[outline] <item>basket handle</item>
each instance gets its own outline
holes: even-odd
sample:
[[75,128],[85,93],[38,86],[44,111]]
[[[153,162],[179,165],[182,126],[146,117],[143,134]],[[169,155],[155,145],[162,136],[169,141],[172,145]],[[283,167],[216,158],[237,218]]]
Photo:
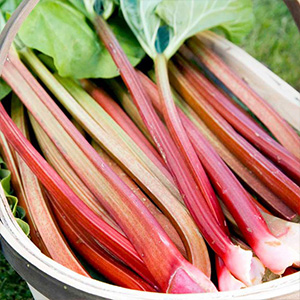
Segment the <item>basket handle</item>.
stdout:
[[9,50],[18,31],[24,21],[40,0],[23,0],[16,10],[14,12],[4,28],[1,32],[0,37],[0,75],[1,77],[3,67],[6,59],[8,55]]

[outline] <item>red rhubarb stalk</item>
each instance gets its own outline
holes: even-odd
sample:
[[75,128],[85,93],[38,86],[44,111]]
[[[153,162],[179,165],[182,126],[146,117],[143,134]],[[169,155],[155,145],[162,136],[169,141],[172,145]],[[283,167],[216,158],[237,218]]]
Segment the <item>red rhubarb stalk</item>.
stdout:
[[[181,199],[179,193],[176,187],[165,177],[161,174],[159,169],[133,144],[130,145],[134,148],[134,155],[124,147],[130,143],[123,144],[120,136],[122,129],[118,129],[113,120],[108,124],[118,131],[109,133],[110,127],[103,129],[105,124],[110,117],[102,109],[80,86],[71,80],[61,78],[57,76],[74,96],[76,100],[65,89],[41,63],[34,55],[26,56],[26,60],[31,61],[31,65],[61,102],[99,144],[103,144],[116,159],[121,162],[122,167],[126,167],[130,175],[134,174],[134,178],[172,222],[180,235],[185,245],[189,259],[195,266],[199,268],[208,276],[210,276],[210,262],[205,244],[195,224],[190,215],[177,199]],[[98,163],[98,157],[93,158],[94,152],[89,143],[79,135],[74,134],[69,128],[69,121],[65,116],[57,107],[47,93],[37,84],[36,80],[32,75],[22,64],[17,63],[27,81],[35,90],[39,94],[42,101],[47,108],[68,132],[83,152]],[[94,191],[99,188],[99,183],[92,181]],[[88,114],[79,103],[85,106],[91,114]],[[117,139],[111,139],[114,134]],[[57,129],[53,129],[49,134]],[[53,121],[47,123],[53,124]],[[87,168],[84,164],[82,167]],[[22,53],[25,58],[25,53]]]
[[101,88],[96,86],[91,82],[87,80],[81,80],[81,83],[84,88],[92,97],[115,121],[131,138],[144,152],[150,159],[160,166],[165,164],[163,160],[156,150],[147,139],[136,126],[133,122],[113,99]]
[[[20,175],[22,179],[22,184],[24,188],[25,198],[25,202],[21,206],[26,210],[27,220],[31,229],[31,239],[43,252],[45,254],[64,266],[84,276],[90,277],[81,265],[76,257],[68,245],[62,233],[59,228],[49,207],[49,205],[41,186],[38,180],[19,155],[16,154]],[[24,108],[17,98],[13,98],[12,103],[12,118],[23,134],[28,138],[28,129],[26,123],[24,112]]]
[[[264,200],[266,205],[274,212],[278,215],[283,217],[288,220],[292,220],[296,217],[296,213],[294,212],[274,194],[264,185],[259,181],[257,177],[240,162],[219,140],[207,127],[195,112],[189,107],[187,103],[181,100],[177,94],[176,97],[176,103],[179,109],[192,121],[193,125],[192,130],[200,131],[205,138],[207,139],[217,152],[218,154],[235,173],[254,191],[259,195],[260,199]],[[141,80],[156,109],[157,114],[162,118],[161,108],[159,99],[157,95],[157,89],[154,83],[146,76],[142,73],[138,72]],[[131,102],[132,106],[129,112],[131,117],[136,123],[136,118],[139,117],[137,109],[130,99],[125,99],[126,103],[122,103],[128,106],[128,102]],[[118,85],[114,85],[115,90]]]
[[51,140],[33,117],[29,114],[30,119],[36,138],[44,156],[49,163],[74,192],[88,207],[108,224],[112,227],[119,232],[124,235],[124,234],[120,228],[116,223],[109,215],[101,205],[101,204],[97,199],[85,185],[55,146]]
[[[196,151],[218,194],[234,218],[238,226],[248,243],[263,263],[273,271],[281,273],[297,259],[296,252],[292,251],[272,235],[258,209],[252,200],[251,196],[247,193],[233,174],[202,134],[198,131],[190,120],[186,117],[182,111],[178,109],[177,111],[188,133],[190,140],[193,144]],[[163,109],[159,104],[159,96],[156,88],[156,94],[152,92],[153,101],[156,105],[157,111]],[[290,257],[281,261],[277,258],[277,265],[274,261],[275,257],[282,255],[289,252]],[[146,85],[150,88],[150,84]]]
[[[116,39],[105,22],[99,15],[94,22],[98,33],[119,69],[123,80],[129,90],[134,101],[144,121],[156,144],[159,151],[166,162],[169,169],[178,184],[179,189],[188,208],[205,238],[212,247],[222,258],[232,273],[247,284],[251,284],[249,274],[252,254],[233,245],[220,226],[197,186],[181,155],[163,124],[157,115],[142,85],[137,73],[131,65]],[[184,284],[183,277],[180,285]]]
[[194,87],[224,118],[228,122],[242,135],[257,148],[274,162],[292,178],[298,183],[300,182],[300,162],[298,159],[272,138],[249,116],[239,108],[224,94],[217,88],[202,74],[191,64],[183,59],[178,55],[176,58],[176,63],[179,69],[184,75],[186,78]]
[[186,257],[186,252],[183,244],[178,234],[175,229],[167,218],[157,208],[147,197],[134,182],[117,164],[117,163],[112,160],[101,148],[98,144],[92,141],[92,145],[96,150],[97,152],[102,158],[112,169],[129,187],[144,204],[149,210],[159,223],[171,239],[183,255]]
[[290,209],[286,204],[263,184],[255,175],[232,154],[216,136],[205,124],[193,110],[189,107],[187,103],[181,100],[177,103],[183,111],[193,123],[196,127],[206,138],[215,149],[219,155],[235,174],[245,182],[259,197],[260,201],[263,201],[266,206],[274,213],[288,220],[291,220],[295,218],[297,214]]
[[[103,196],[95,189],[96,185],[87,176],[80,178],[90,187],[94,184],[93,191],[98,193],[97,198],[114,218],[123,230],[146,265],[141,265],[137,262],[125,256],[126,263],[146,279],[151,282],[151,277],[143,267],[146,266],[163,292],[178,293],[201,292],[216,291],[215,287],[209,279],[202,272],[187,261],[184,258],[148,210],[129,188],[120,180],[97,154],[97,160],[93,161],[93,165],[89,162],[88,169],[97,167],[99,172],[98,179],[100,179],[100,174],[107,180],[108,184],[106,187],[109,191]],[[46,116],[50,118],[50,113],[46,111],[42,112],[32,105],[28,105],[32,114],[41,114],[39,118],[40,124],[50,137],[57,147],[70,147],[63,150],[70,152],[74,151],[74,143],[71,142],[70,137],[61,130],[59,125],[55,126],[55,130],[59,130],[62,135],[58,144],[54,135],[57,136],[58,132],[52,132],[48,129],[55,124],[49,124],[50,119],[45,121]],[[4,78],[10,83],[14,90],[24,102],[33,97],[40,101],[34,92],[33,94],[31,89],[25,89],[26,84],[21,80],[8,60],[5,66],[3,73]],[[66,153],[62,153],[75,166],[78,162],[76,169],[86,168],[89,158],[82,162],[84,155],[78,161],[72,157],[67,157]],[[79,212],[72,208],[72,213],[76,214],[83,223],[84,216],[80,216]],[[81,215],[87,207],[76,197],[79,200],[81,208]],[[113,252],[118,257],[125,255],[124,250],[121,256],[121,248],[119,253]],[[94,234],[96,228],[100,231],[101,226],[93,228],[89,226],[89,232],[94,228]],[[18,87],[14,81],[23,83],[23,87]],[[96,216],[89,210],[89,218]],[[110,251],[114,250],[118,247],[107,247]],[[118,248],[127,244],[124,240]],[[99,240],[100,233],[97,238],[101,244],[101,239]],[[97,222],[102,223],[98,217]],[[25,90],[25,95],[20,94]],[[43,170],[38,170],[41,175]],[[50,189],[49,193],[54,193]],[[163,261],[160,257],[164,257]],[[59,203],[62,205],[66,203]]]
[[275,166],[250,144],[232,128],[222,116],[200,95],[174,65],[171,62],[169,65],[171,82],[174,87],[198,114],[206,124],[219,138],[226,146],[230,150],[265,184],[289,206],[296,212],[300,214],[300,188],[290,179]]
[[[65,235],[72,246],[92,267],[113,283],[119,286],[132,289],[146,291],[157,291],[149,285],[122,263],[111,256],[91,238],[91,237],[81,230],[79,226],[72,222],[57,203],[57,201],[51,200],[52,206],[60,227],[64,232]],[[51,198],[51,195],[47,195]]]
[[224,215],[212,187],[200,161],[185,131],[184,127],[178,114],[171,90],[168,76],[167,61],[165,57],[160,53],[155,60],[155,70],[158,87],[159,95],[161,102],[163,116],[167,126],[176,144],[184,158],[192,173],[195,181],[202,193],[213,214],[223,231],[227,233],[228,231]]
[[211,50],[204,46],[199,38],[196,36],[187,41],[189,47],[206,67],[234,94],[248,107],[273,134],[282,145],[297,157],[300,158],[300,140],[297,134],[281,116],[265,101],[239,77]]
[[152,277],[149,273],[142,260],[138,255],[130,243],[121,235],[103,221],[86,206],[73,192],[28,141],[22,134],[7,114],[2,104],[0,102],[0,114],[2,121],[0,124],[0,129],[20,156],[50,193],[54,195],[54,200],[59,202],[65,212],[70,212],[73,219],[80,220],[80,225],[100,243],[120,259],[130,266],[144,277],[148,278],[148,281],[153,283]]

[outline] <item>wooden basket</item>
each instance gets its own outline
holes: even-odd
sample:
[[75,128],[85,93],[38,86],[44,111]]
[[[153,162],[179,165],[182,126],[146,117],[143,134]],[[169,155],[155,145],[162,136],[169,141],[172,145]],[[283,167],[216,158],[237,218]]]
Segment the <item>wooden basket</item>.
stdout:
[[[16,222],[10,210],[7,200],[0,186],[0,241],[2,250],[7,260],[12,266],[28,283],[36,299],[52,299],[59,300],[74,299],[78,300],[83,299],[109,299],[170,300],[198,300],[257,299],[262,300],[267,299],[300,300],[300,272],[266,283],[241,290],[208,294],[171,295],[136,291],[119,287],[84,277],[64,267],[42,254],[38,248],[26,237]],[[235,72],[239,75],[259,94],[264,98],[287,120],[300,131],[300,97],[299,93],[245,52],[225,39],[210,32],[205,32],[200,34],[203,42],[218,53]],[[24,0],[12,16],[0,36],[0,75],[10,47],[18,29],[39,0]]]

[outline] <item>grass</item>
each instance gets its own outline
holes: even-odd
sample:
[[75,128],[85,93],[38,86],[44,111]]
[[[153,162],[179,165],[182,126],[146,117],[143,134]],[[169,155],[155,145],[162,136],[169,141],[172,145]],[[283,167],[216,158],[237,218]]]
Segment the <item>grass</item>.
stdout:
[[6,261],[1,253],[0,254],[0,299],[3,300],[23,300],[32,299],[32,296],[27,286],[27,285],[22,279],[10,266]]
[[[282,0],[253,0],[254,4],[254,12],[256,20],[252,31],[240,45],[250,54],[263,63],[282,78],[297,89],[300,90],[300,73],[299,62],[300,44],[297,40],[299,37],[299,33],[294,22]],[[26,283],[17,275],[5,260],[0,252],[0,300],[22,300],[33,299],[27,287]]]
[[263,63],[275,73],[299,91],[300,91],[300,80],[299,55],[300,51],[299,34],[298,30],[287,8],[282,0],[254,0],[254,5],[255,25],[252,31],[244,40],[240,45],[242,47],[251,55]]

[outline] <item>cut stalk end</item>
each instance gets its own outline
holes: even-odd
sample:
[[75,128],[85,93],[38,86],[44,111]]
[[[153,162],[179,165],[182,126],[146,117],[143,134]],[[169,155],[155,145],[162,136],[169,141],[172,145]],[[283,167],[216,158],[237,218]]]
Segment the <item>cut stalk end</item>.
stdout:
[[170,280],[167,290],[167,293],[180,294],[194,293],[217,292],[216,288],[213,284],[208,277],[207,277],[199,270],[190,264],[185,266],[185,268],[178,268]]
[[260,259],[262,263],[274,273],[276,274],[280,274],[284,273],[285,269],[290,266],[294,264],[295,262],[299,261],[299,255],[296,251],[280,241],[279,239],[270,237],[266,239],[260,239],[258,245],[253,246],[253,250]]
[[246,286],[252,286],[251,275],[251,274],[252,252],[247,250],[242,249],[240,246],[234,246],[232,247],[231,247],[230,251],[228,251],[223,259],[226,265],[226,266],[236,278],[243,282]]

